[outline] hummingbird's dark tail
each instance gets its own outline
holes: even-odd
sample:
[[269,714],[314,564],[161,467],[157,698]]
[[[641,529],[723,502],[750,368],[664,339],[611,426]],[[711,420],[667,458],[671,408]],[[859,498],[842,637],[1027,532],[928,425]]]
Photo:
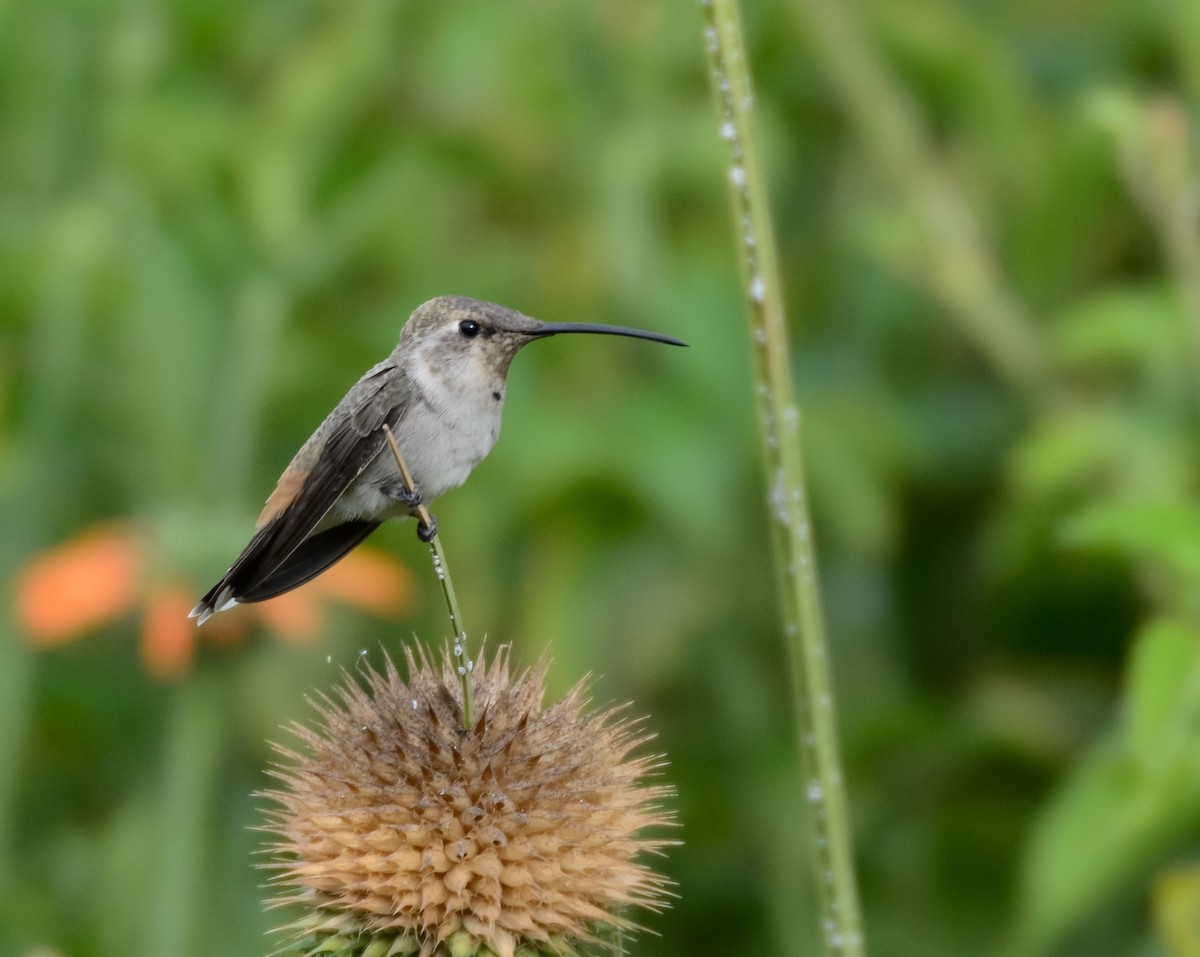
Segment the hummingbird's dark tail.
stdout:
[[256,584],[248,585],[238,598],[239,602],[255,602],[272,598],[302,585],[332,566],[368,537],[382,523],[375,521],[359,521],[346,522],[312,536],[303,542],[284,563]]
[[267,571],[259,563],[240,560],[204,596],[189,615],[202,624],[213,614],[239,603],[258,602],[280,595],[309,581],[333,565],[369,536],[382,523],[358,520],[345,522],[307,538],[280,564]]

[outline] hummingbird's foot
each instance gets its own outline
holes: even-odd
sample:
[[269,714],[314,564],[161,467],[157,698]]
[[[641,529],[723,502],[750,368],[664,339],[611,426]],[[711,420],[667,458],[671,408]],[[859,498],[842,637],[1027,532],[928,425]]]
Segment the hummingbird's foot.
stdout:
[[398,476],[379,483],[379,493],[407,508],[416,514],[416,510],[421,504],[421,489],[415,486],[409,488],[407,483]]
[[429,524],[427,525],[423,522],[419,522],[417,530],[418,539],[426,543],[431,542],[438,532],[438,522],[436,517],[431,512],[429,515]]
[[409,489],[406,487],[401,487],[396,491],[396,496],[406,507],[415,508],[422,503],[422,499],[419,489],[415,488]]

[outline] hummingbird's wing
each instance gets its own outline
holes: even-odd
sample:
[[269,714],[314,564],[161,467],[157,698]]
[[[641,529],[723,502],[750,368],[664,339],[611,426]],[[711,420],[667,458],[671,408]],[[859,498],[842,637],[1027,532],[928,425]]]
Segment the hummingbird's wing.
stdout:
[[320,574],[338,561],[369,536],[383,522],[371,520],[353,520],[344,522],[308,537],[273,571],[260,581],[246,587],[237,600],[241,602],[254,602],[269,599],[298,587]]
[[345,555],[379,525],[378,521],[345,522],[314,535],[314,531],[348,487],[380,453],[386,444],[383,424],[397,430],[408,404],[404,401],[406,377],[388,360],[372,369],[353,388],[302,447],[282,475],[257,522],[257,532],[224,576],[208,591],[189,615],[202,623],[212,614],[238,602],[264,600],[303,584]]

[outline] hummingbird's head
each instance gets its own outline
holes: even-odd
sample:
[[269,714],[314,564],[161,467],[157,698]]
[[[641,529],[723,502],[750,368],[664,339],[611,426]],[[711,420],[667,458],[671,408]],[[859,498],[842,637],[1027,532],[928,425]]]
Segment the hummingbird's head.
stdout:
[[627,336],[682,346],[683,342],[666,336],[624,327],[579,323],[546,323],[499,305],[466,297],[444,296],[427,301],[416,309],[404,327],[400,346],[414,350],[432,366],[454,376],[477,374],[505,375],[513,357],[520,348],[534,340],[559,334],[588,333]]
[[401,338],[401,347],[407,347],[445,377],[462,381],[464,377],[492,377],[505,375],[513,357],[521,347],[539,336],[542,322],[499,305],[465,297],[445,296],[427,301],[416,309],[404,327]]

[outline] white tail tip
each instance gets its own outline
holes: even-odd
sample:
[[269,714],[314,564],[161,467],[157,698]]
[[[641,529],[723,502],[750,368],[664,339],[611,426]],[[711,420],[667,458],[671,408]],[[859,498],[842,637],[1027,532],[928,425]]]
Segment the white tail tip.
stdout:
[[216,613],[227,610],[239,604],[238,600],[231,596],[223,596],[219,593],[214,599],[212,603],[200,602],[189,612],[188,619],[197,619],[197,627],[201,626]]

